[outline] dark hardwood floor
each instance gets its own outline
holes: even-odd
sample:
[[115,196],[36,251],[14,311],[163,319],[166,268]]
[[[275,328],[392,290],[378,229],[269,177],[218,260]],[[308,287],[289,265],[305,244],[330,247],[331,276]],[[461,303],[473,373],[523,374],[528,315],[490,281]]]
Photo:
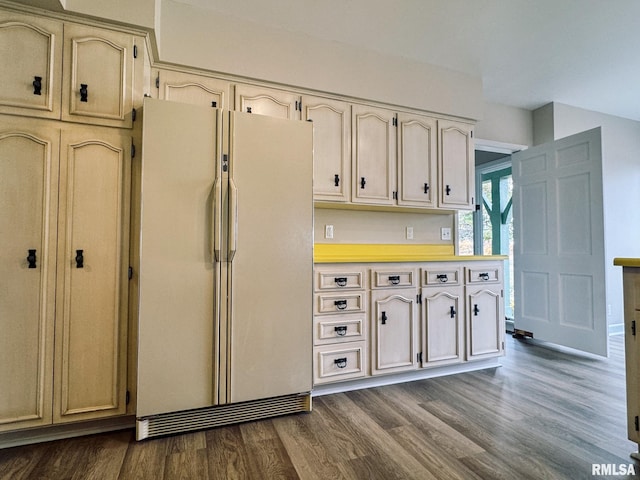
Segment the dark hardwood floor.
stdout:
[[[605,478],[591,473],[593,464],[632,465],[640,475],[640,465],[628,456],[637,446],[626,439],[624,357],[622,337],[611,337],[611,358],[604,359],[566,354],[507,337],[507,353],[501,368],[314,398],[314,412],[157,439],[135,442],[133,431],[123,431],[0,450],[0,479],[157,479],[428,479],[582,479]],[[606,478],[637,478],[629,475]]]

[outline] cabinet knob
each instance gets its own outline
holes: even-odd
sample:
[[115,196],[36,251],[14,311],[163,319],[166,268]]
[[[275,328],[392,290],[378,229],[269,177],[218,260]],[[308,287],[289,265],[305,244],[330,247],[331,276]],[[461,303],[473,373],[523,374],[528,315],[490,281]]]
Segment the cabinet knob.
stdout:
[[88,102],[88,84],[81,84],[80,91],[80,101],[83,102]]
[[347,358],[345,357],[341,357],[343,358],[338,358],[334,360],[334,364],[339,368],[345,368],[347,365]]
[[335,174],[334,179],[334,184],[337,188],[338,187],[340,182],[340,178],[338,174]]
[[361,177],[360,186],[361,189],[364,189],[366,184],[366,180],[365,177]]
[[451,318],[455,318],[456,312],[454,308],[454,306],[450,306],[450,316]]
[[76,250],[76,255],[75,259],[76,263],[76,268],[83,268],[84,266],[84,261],[83,250],[79,249],[80,250]]
[[34,76],[34,80],[32,84],[34,88],[34,95],[41,95],[42,83],[42,77],[38,76]]
[[37,249],[29,249],[28,252],[28,256],[26,257],[28,264],[28,268],[31,269],[37,268],[36,261],[37,261],[36,250]]
[[477,316],[479,313],[480,312],[477,304],[474,304],[474,306],[473,310],[474,316]]
[[451,187],[448,185],[447,184],[445,189],[446,195],[450,195],[451,191]]
[[424,194],[428,194],[429,190],[429,188],[430,188],[428,183],[424,183]]
[[381,317],[381,323],[384,325],[388,319],[388,318],[385,311],[383,311]]

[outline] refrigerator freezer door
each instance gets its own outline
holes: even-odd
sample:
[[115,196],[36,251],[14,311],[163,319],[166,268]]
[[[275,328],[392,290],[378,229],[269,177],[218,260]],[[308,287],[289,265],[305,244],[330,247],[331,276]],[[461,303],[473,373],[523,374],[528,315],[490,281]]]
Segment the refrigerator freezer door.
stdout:
[[235,249],[235,255],[228,267],[231,271],[230,312],[229,318],[228,381],[227,402],[237,402],[310,391],[312,386],[312,292],[313,242],[313,200],[312,196],[313,152],[312,124],[231,111],[230,174],[237,196],[229,220],[230,249]]
[[214,261],[215,237],[219,227],[211,224],[215,216],[216,178],[221,114],[218,110],[146,98],[143,110],[143,139],[141,191],[142,209],[141,213],[137,417],[209,406],[217,404],[217,300],[220,264]]

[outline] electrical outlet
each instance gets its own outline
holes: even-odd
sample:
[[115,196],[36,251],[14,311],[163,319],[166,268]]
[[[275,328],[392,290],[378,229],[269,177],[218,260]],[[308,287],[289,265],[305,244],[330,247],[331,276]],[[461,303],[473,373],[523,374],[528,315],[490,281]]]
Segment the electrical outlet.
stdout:
[[412,240],[414,237],[414,232],[413,227],[409,226],[407,226],[406,229],[406,239],[408,240]]
[[451,228],[447,227],[442,227],[441,230],[441,240],[451,240]]
[[334,235],[334,226],[332,225],[325,225],[325,238],[328,239],[333,239]]

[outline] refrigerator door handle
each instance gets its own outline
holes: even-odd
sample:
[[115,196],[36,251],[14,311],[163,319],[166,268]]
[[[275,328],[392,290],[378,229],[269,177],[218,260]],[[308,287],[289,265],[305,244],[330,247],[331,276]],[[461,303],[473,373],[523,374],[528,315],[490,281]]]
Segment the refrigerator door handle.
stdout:
[[222,212],[222,191],[221,178],[218,176],[214,184],[213,200],[211,226],[211,232],[213,244],[212,247],[212,255],[214,259],[214,262],[220,262],[221,240]]
[[232,261],[237,249],[237,239],[238,217],[238,190],[232,178],[230,178],[229,181],[230,203],[229,230],[229,251],[228,262]]

